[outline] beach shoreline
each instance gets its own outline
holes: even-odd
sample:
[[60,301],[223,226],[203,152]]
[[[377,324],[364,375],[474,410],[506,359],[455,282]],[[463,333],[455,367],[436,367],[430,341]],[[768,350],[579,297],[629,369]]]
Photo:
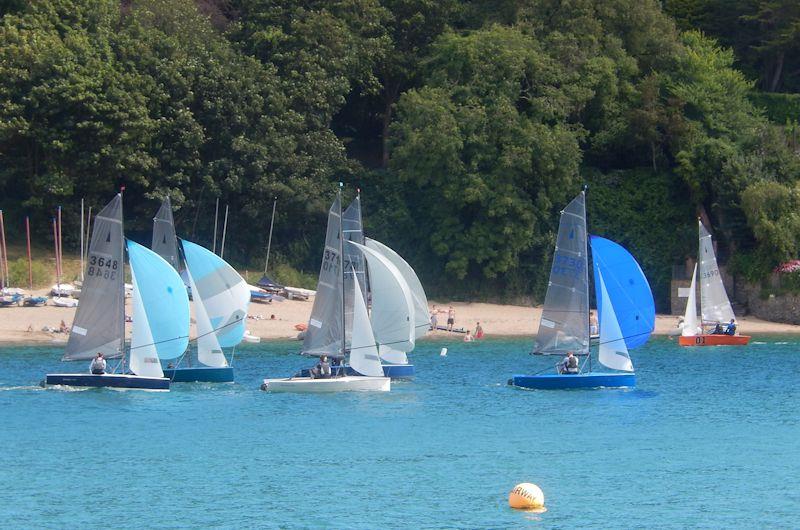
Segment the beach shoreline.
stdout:
[[[438,326],[446,325],[448,308],[452,306],[455,311],[455,329],[474,330],[479,321],[486,338],[497,337],[535,337],[542,311],[541,306],[536,307],[479,303],[430,301],[429,307],[439,310]],[[42,331],[46,327],[58,329],[62,320],[70,328],[76,309],[48,306],[41,307],[0,307],[0,345],[65,345],[68,337],[65,333]],[[251,303],[247,327],[250,333],[264,340],[295,340],[299,332],[295,326],[307,324],[314,299],[307,301],[289,300],[267,304]],[[750,317],[740,317],[738,321],[740,333],[749,335],[768,334],[800,334],[800,326],[766,321]],[[654,335],[675,335],[678,316],[657,314]],[[427,337],[459,339],[462,334],[443,331],[429,332]],[[196,336],[193,323],[190,337]],[[131,314],[129,298],[126,314]],[[130,334],[130,322],[127,327]]]

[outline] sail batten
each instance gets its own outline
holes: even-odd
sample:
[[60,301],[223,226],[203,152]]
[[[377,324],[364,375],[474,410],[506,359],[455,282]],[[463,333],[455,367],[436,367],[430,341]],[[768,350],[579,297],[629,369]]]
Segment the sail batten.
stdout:
[[587,353],[589,348],[589,298],[585,195],[582,191],[562,212],[544,306],[533,353],[561,355],[569,351],[576,353]]
[[73,323],[72,330],[62,360],[79,360],[92,359],[99,351],[109,358],[121,357],[124,338],[124,253],[122,197],[118,193],[95,217],[87,259],[81,298]]

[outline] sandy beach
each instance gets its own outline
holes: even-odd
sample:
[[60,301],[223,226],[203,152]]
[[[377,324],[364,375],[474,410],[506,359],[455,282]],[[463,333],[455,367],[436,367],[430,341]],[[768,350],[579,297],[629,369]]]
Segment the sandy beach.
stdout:
[[[475,303],[430,301],[429,305],[443,312],[439,314],[438,325],[444,326],[447,319],[446,311],[451,304],[455,311],[455,329],[469,329],[474,331],[476,324],[480,323],[487,337],[498,336],[534,336],[541,314],[541,307],[536,307]],[[66,341],[66,334],[43,331],[46,327],[58,329],[62,319],[69,328],[74,317],[75,309],[46,306],[37,308],[19,307],[0,307],[0,343],[57,343]],[[298,331],[294,326],[307,323],[313,303],[313,298],[308,301],[289,300],[267,304],[251,303],[247,328],[252,334],[267,340],[296,338]],[[800,326],[770,322],[748,317],[738,319],[741,334],[775,333],[780,334],[800,334]],[[655,334],[666,335],[675,329],[678,317],[671,315],[657,315]],[[428,335],[443,337],[451,335],[444,331],[437,331]],[[130,299],[126,314],[131,314]]]

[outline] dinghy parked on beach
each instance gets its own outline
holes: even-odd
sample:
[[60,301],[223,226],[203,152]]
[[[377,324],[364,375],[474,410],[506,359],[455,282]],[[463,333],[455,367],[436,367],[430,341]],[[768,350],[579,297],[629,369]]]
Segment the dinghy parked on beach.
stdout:
[[562,212],[547,293],[533,354],[565,356],[570,352],[583,361],[577,363],[573,371],[558,364],[554,373],[538,373],[531,375],[514,375],[509,381],[510,385],[532,389],[562,389],[608,387],[635,387],[634,369],[628,351],[647,342],[655,324],[655,306],[649,284],[635,259],[621,246],[607,239],[591,236],[595,287],[600,325],[598,360],[605,367],[614,371],[593,371],[590,344],[588,258],[585,203],[585,192],[581,192]]
[[[691,281],[691,285],[684,318],[684,323],[679,342],[679,346],[705,346],[728,345],[737,346],[749,344],[750,336],[735,334],[707,332],[718,326],[723,327],[736,319],[724,286],[717,263],[711,235],[703,224],[702,220],[698,219],[699,231],[699,241],[698,262],[695,266]],[[700,282],[701,306],[701,323],[697,323],[696,302],[696,282],[699,273]]]
[[[128,240],[127,247],[133,282],[133,324],[130,348],[125,353],[125,330],[124,239],[121,195],[117,195],[96,217],[89,252],[82,302],[77,311],[62,361],[91,360],[99,351],[107,358],[123,357],[118,366],[122,371],[103,374],[75,373],[47,374],[44,384],[83,387],[105,387],[167,391],[170,383],[162,371],[158,355],[169,357],[185,350],[188,344],[189,318],[189,298],[176,270],[155,253],[136,243]],[[129,371],[125,371],[127,362]]]

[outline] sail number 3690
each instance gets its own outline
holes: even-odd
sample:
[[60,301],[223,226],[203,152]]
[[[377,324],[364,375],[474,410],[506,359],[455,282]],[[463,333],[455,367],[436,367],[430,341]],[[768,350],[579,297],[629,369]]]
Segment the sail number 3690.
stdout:
[[91,255],[89,261],[89,265],[87,271],[87,275],[91,277],[99,277],[112,280],[116,278],[118,266],[118,261],[108,258],[99,257],[95,255]]

